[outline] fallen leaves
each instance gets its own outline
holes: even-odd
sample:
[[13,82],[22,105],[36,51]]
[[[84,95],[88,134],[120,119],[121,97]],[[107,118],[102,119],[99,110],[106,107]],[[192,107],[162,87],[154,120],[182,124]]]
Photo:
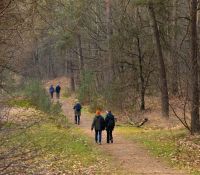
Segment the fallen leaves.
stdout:
[[199,170],[200,172],[200,136],[191,136],[184,138],[177,141],[177,148],[178,148],[175,153],[171,161],[178,162],[182,161],[181,162],[182,165],[188,167],[188,169],[192,169],[194,168]]

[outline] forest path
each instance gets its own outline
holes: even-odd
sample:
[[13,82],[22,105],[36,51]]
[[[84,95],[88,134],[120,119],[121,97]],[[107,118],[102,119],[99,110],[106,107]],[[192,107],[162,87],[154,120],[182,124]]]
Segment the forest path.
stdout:
[[[149,154],[149,152],[143,148],[138,144],[127,140],[118,134],[117,135],[114,131],[114,143],[112,144],[107,144],[106,142],[106,138],[105,131],[103,131],[102,145],[95,145],[98,147],[107,155],[108,155],[112,158],[114,166],[119,168],[123,170],[124,174],[142,174],[149,175],[153,174],[164,175],[183,175],[186,173],[181,172],[170,167],[164,163],[159,159],[156,158]],[[80,127],[87,136],[94,138],[94,132],[91,132],[91,125],[93,118],[93,114],[86,112],[83,111],[81,117],[81,124],[76,127]],[[71,97],[67,99],[61,99],[62,106],[64,113],[69,119],[73,124],[74,122],[74,110],[73,112],[74,99],[75,98]],[[119,174],[114,172],[113,172],[112,174]]]

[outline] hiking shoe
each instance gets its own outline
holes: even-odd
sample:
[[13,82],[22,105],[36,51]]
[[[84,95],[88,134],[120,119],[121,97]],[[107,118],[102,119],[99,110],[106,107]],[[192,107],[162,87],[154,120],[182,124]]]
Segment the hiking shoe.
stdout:
[[111,139],[111,143],[113,143],[113,139]]

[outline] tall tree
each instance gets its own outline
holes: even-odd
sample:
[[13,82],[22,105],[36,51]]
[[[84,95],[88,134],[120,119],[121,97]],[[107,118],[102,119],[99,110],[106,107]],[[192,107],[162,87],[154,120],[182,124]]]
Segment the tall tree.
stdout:
[[191,39],[191,87],[192,91],[191,108],[191,129],[192,133],[200,132],[199,113],[199,88],[198,79],[199,81],[198,72],[199,68],[198,67],[198,46],[197,27],[197,9],[198,1],[196,0],[191,0],[190,3],[191,7],[190,5],[190,21]]
[[172,3],[172,8],[173,8],[171,16],[172,24],[172,35],[170,47],[170,53],[172,64],[172,93],[173,95],[177,95],[178,91],[178,60],[176,56],[177,40],[177,14],[178,0],[173,0]]
[[108,64],[108,65],[107,68],[108,66],[107,70],[109,70],[107,77],[107,81],[110,82],[112,80],[114,71],[113,64],[112,56],[111,45],[111,35],[112,31],[111,26],[111,0],[105,0],[106,10],[106,25],[107,31],[106,29],[107,35],[107,51],[108,49],[107,55],[107,59],[106,64]]
[[148,6],[150,14],[152,21],[153,29],[156,45],[157,51],[157,55],[159,60],[160,70],[159,68],[160,80],[161,97],[162,109],[162,113],[164,117],[168,117],[169,115],[169,103],[168,90],[167,79],[165,67],[163,53],[160,38],[160,33],[159,31],[157,22],[155,12],[153,3],[149,2]]

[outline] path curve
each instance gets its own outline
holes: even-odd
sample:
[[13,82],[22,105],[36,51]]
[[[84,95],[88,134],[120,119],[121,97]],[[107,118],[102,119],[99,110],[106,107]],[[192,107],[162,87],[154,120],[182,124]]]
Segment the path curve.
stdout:
[[[131,174],[136,175],[134,174],[143,175],[149,175],[153,174],[160,175],[184,175],[187,174],[177,170],[170,167],[164,163],[159,159],[154,157],[146,150],[136,143],[127,140],[114,132],[114,143],[112,144],[107,144],[106,141],[105,137],[105,133],[104,131],[102,145],[97,145],[101,149],[108,155],[112,157],[114,161],[115,166],[119,167],[124,170],[125,174]],[[92,120],[92,118],[87,116],[93,114],[88,114],[82,113],[81,120],[81,125],[76,127],[80,127],[84,132],[87,136],[94,138],[94,133],[90,131]],[[65,100],[60,100],[64,113],[69,119],[72,122],[74,122],[74,114],[72,109],[74,100],[73,98],[69,98]]]

